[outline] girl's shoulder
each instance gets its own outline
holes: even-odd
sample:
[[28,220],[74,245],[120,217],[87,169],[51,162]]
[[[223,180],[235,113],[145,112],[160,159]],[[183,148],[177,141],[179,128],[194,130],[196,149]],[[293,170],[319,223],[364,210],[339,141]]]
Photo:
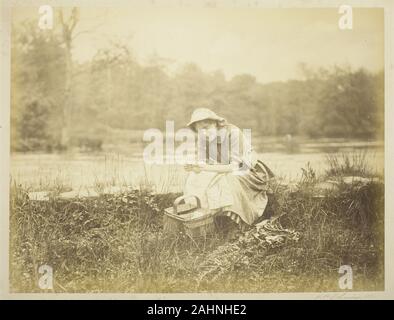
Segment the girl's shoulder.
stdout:
[[244,138],[244,136],[242,130],[238,127],[232,124],[228,123],[226,123],[223,127],[222,125],[222,130],[225,130],[225,137],[230,140],[232,144],[238,144],[243,142]]
[[226,131],[230,133],[231,132],[241,132],[241,129],[238,127],[230,123],[225,123],[227,124],[224,124],[222,128],[226,130]]

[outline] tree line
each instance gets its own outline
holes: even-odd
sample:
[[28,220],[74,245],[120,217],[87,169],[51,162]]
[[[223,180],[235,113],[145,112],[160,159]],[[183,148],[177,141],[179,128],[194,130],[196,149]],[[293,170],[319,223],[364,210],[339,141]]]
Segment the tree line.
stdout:
[[[124,44],[115,42],[98,51],[90,61],[79,63],[72,58],[72,52],[71,33],[65,39],[65,31],[71,32],[71,27],[63,24],[63,33],[49,30],[39,30],[30,22],[14,26],[12,30],[11,63],[11,148],[16,151],[61,150],[82,139],[95,139],[97,144],[104,140],[111,129],[143,130],[149,128],[164,128],[165,120],[174,120],[178,129],[187,123],[193,110],[197,107],[209,107],[239,127],[246,128],[265,136],[282,136],[287,135],[317,138],[324,137],[340,137],[352,139],[379,139],[383,137],[384,112],[384,71],[373,73],[361,68],[356,70],[341,65],[328,68],[312,69],[304,64],[300,64],[302,79],[268,83],[260,83],[250,74],[239,74],[227,80],[222,71],[204,72],[194,63],[186,64],[174,73],[167,72],[168,61],[156,55],[152,55],[145,64],[138,62],[130,48]],[[78,19],[75,14],[74,28]]]

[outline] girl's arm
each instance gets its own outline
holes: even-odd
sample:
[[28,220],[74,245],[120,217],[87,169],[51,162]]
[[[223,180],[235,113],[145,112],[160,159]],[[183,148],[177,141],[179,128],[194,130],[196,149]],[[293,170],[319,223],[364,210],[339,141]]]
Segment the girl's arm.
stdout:
[[251,159],[245,155],[245,151],[251,150],[251,146],[245,146],[245,139],[242,132],[239,128],[234,128],[236,129],[232,129],[230,137],[231,137],[230,142],[230,164],[189,164],[185,166],[185,171],[193,171],[196,173],[203,171],[209,172],[226,173],[235,172],[240,173],[244,173],[250,166]]
[[[239,128],[235,128],[231,130],[230,137],[230,151],[229,155],[230,157],[230,164],[198,164],[195,168],[194,172],[205,171],[223,173],[235,172],[240,173],[244,173],[249,166],[248,158],[245,158],[245,151],[249,150],[248,146],[245,146],[245,138],[242,132]],[[245,160],[246,160],[246,166],[243,165]]]

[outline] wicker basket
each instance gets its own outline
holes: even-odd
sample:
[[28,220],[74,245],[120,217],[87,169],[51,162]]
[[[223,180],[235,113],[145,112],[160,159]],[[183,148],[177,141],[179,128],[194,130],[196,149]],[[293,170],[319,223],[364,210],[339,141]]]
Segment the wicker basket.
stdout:
[[[183,232],[192,238],[205,237],[215,231],[214,219],[213,215],[206,209],[201,208],[201,204],[200,199],[196,196],[182,196],[175,199],[173,206],[164,210],[163,224],[165,233],[176,234]],[[197,207],[186,203],[181,204],[187,197],[192,197],[196,199],[197,203]]]

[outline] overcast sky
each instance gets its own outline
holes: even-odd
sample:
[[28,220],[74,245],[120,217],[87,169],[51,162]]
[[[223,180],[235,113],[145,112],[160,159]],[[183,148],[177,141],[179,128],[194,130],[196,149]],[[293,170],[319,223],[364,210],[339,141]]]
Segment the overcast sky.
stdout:
[[[233,8],[158,8],[112,7],[92,8],[82,7],[80,11],[80,21],[75,31],[94,30],[76,37],[74,44],[74,59],[83,62],[91,58],[98,49],[107,46],[111,39],[126,42],[140,62],[145,62],[152,53],[173,60],[169,67],[173,71],[184,63],[194,62],[207,72],[221,69],[228,79],[236,74],[248,73],[254,75],[260,82],[266,82],[299,78],[298,65],[303,62],[315,67],[346,64],[355,68],[362,67],[374,71],[384,68],[384,30],[383,9],[353,9],[353,30],[339,30],[338,25],[339,14],[337,9],[271,9],[255,8],[251,9]],[[38,19],[38,8],[15,9],[13,19],[17,23],[26,18]]]

